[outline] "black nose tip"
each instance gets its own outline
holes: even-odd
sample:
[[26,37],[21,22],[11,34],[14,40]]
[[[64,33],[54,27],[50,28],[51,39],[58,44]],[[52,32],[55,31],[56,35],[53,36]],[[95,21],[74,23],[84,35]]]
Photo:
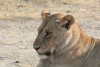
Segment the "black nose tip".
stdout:
[[39,48],[40,50],[40,47],[34,49],[37,51],[38,51]]

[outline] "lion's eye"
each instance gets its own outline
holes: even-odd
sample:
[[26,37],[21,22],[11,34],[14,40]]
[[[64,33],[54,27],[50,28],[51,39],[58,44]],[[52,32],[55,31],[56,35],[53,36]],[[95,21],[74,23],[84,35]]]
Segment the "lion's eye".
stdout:
[[49,37],[51,34],[51,32],[46,32],[46,35],[44,36]]

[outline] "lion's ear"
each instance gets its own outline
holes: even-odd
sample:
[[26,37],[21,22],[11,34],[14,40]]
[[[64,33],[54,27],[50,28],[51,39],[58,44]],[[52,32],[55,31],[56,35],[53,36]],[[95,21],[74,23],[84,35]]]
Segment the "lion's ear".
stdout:
[[67,15],[61,19],[58,23],[58,24],[60,27],[61,28],[69,30],[70,29],[72,25],[75,21],[74,17],[71,15]]
[[51,15],[47,10],[43,10],[41,14],[42,18],[42,19],[46,19],[47,17]]

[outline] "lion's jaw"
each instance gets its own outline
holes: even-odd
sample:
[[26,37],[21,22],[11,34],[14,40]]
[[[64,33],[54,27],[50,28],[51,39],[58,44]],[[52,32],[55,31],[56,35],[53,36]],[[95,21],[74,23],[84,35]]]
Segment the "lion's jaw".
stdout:
[[53,54],[54,48],[51,48],[51,52],[50,50],[51,54],[51,55],[47,56],[48,55],[42,55],[38,54],[38,57],[41,59],[46,59],[47,58]]

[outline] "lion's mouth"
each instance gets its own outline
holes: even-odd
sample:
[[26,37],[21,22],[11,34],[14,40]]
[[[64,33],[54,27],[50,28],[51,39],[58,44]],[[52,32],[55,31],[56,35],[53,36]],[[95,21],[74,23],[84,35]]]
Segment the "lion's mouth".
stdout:
[[51,52],[46,52],[44,53],[38,53],[39,55],[43,55],[50,56],[51,54]]

